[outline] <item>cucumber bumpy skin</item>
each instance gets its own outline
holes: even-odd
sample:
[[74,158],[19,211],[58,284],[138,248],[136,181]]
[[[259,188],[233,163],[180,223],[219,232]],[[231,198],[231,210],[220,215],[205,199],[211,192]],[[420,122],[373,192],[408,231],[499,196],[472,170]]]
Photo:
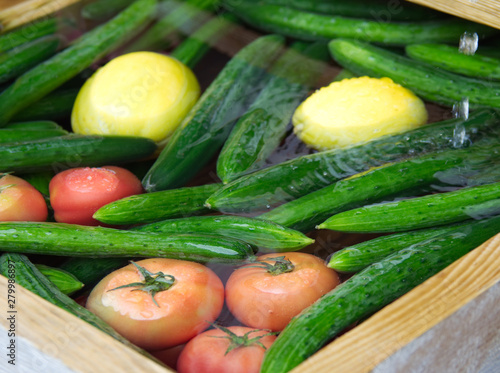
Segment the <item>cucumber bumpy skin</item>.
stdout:
[[[325,151],[299,157],[246,175],[226,185],[207,199],[206,204],[210,208],[224,212],[235,212],[263,210],[276,204],[290,201],[331,184],[341,179],[383,164],[400,160],[423,153],[447,149],[466,147],[478,140],[487,136],[494,136],[500,121],[499,114],[493,110],[479,110],[470,113],[468,120],[454,119],[433,123],[405,133],[387,136],[348,148]],[[457,137],[457,129],[463,134],[463,138]]]
[[5,222],[0,222],[0,245],[4,251],[49,255],[89,257],[161,257],[204,262],[211,261],[237,263],[245,260],[252,256],[254,252],[253,246],[238,240],[224,237],[214,237],[206,235],[181,234],[173,235],[144,232],[138,232],[100,227],[92,227],[61,223]]
[[266,353],[261,368],[261,373],[285,373],[298,365],[318,350],[326,343],[355,322],[367,317],[398,298],[437,273],[496,234],[500,231],[500,216],[489,219],[474,221],[466,228],[462,227],[402,250],[366,268],[346,281],[304,310],[289,323]]
[[319,225],[317,229],[327,229],[345,232],[368,232],[372,233],[397,232],[430,227],[458,222],[470,219],[479,219],[500,213],[500,182],[473,187],[466,187],[455,191],[433,194],[390,202],[371,205],[342,212],[331,217]]
[[429,64],[411,59],[405,56],[357,40],[337,39],[330,42],[329,46],[332,57],[342,66],[359,75],[366,75],[374,77],[389,77],[395,82],[409,89],[422,98],[432,102],[451,107],[466,97],[471,108],[491,107],[500,109],[500,83],[470,78],[443,70],[439,70]]

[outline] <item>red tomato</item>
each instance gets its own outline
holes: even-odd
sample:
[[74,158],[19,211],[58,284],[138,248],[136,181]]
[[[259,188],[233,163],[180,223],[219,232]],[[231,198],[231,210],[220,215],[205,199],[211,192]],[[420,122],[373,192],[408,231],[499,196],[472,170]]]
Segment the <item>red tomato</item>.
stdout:
[[11,175],[6,175],[0,178],[0,221],[46,221],[48,216],[48,210],[47,205],[43,196],[39,191],[26,181],[18,177]]
[[327,267],[323,260],[313,255],[298,252],[267,254],[259,257],[258,261],[268,263],[272,266],[277,263],[275,258],[284,256],[291,264],[289,271],[278,274],[271,273],[264,267],[253,264],[247,265],[235,270],[228,279],[226,286],[226,303],[232,314],[242,323],[253,328],[268,329],[275,331],[280,331],[288,324],[291,319],[326,293],[335,288],[340,282],[338,274],[333,270]]
[[51,205],[54,210],[54,217],[56,221],[60,222],[87,225],[100,225],[100,223],[91,216],[101,207],[111,202],[133,195],[142,193],[143,189],[140,180],[131,172],[123,168],[112,166],[104,166],[106,167],[92,168],[88,167],[68,169],[55,175],[49,185],[50,199]]
[[151,277],[161,280],[161,276],[155,276],[161,271],[167,280],[173,275],[174,282],[172,286],[166,290],[149,292],[143,287],[132,287],[116,288],[124,285],[142,282],[148,278],[132,264],[111,273],[98,283],[89,296],[86,307],[109,324],[122,335],[136,345],[149,350],[160,350],[184,343],[210,326],[207,322],[213,322],[221,312],[224,300],[224,288],[221,280],[214,272],[202,264],[180,260],[157,258],[138,261],[137,265],[152,273]]
[[236,347],[227,352],[230,346],[231,338],[226,332],[219,329],[213,329],[202,333],[188,342],[182,351],[177,362],[177,369],[178,373],[202,373],[206,372],[229,373],[258,373],[266,350],[275,340],[277,336],[269,335],[269,331],[258,330],[246,327],[238,326],[229,326],[228,330],[238,336],[243,336],[247,333],[247,339],[251,339],[258,338],[252,343]]

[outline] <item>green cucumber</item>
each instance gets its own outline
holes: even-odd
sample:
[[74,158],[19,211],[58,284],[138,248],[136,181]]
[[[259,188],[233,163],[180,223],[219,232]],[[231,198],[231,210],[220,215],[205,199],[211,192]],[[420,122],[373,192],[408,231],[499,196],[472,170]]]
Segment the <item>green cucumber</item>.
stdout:
[[81,135],[69,134],[69,135],[33,141],[4,144],[0,146],[0,172],[34,172],[42,170],[50,170],[59,171],[67,168],[83,166],[100,166],[108,164],[123,163],[144,158],[153,155],[156,149],[156,144],[148,138],[106,135]]
[[321,14],[338,15],[348,17],[375,19],[381,22],[419,20],[428,20],[432,18],[443,17],[444,14],[423,6],[400,1],[392,2],[385,0],[340,0],[335,1],[327,0],[263,0],[258,3],[286,6],[297,9]]
[[93,217],[99,221],[108,224],[119,225],[144,223],[148,223],[171,218],[176,218],[203,214],[210,211],[204,205],[205,200],[212,194],[222,186],[216,183],[199,186],[174,189],[163,191],[147,193],[128,197],[112,202],[102,207],[95,212]]
[[148,353],[134,345],[120,335],[116,331],[97,316],[60,291],[50,280],[39,271],[36,267],[26,256],[14,253],[5,253],[0,258],[0,271],[8,280],[21,286],[62,309],[74,315],[136,351],[144,355],[149,357]]
[[170,56],[176,58],[190,68],[194,68],[203,57],[223,34],[227,34],[234,28],[235,20],[231,15],[223,14],[224,15],[215,17],[209,20],[174,49],[170,54]]
[[12,49],[0,55],[0,83],[3,83],[15,78],[27,71],[31,68],[44,61],[55,54],[61,43],[62,39],[58,36],[50,35],[35,40]]
[[282,37],[274,35],[268,35],[259,38],[249,44],[242,49],[229,61],[203,94],[174,133],[161,153],[143,180],[144,187],[148,192],[175,188],[183,185],[191,179],[206,165],[222,146],[235,122],[247,107],[265,73],[265,69],[271,64],[283,47],[284,41]]
[[224,237],[214,237],[207,235],[181,234],[161,234],[146,232],[138,232],[100,227],[93,227],[62,223],[6,222],[0,222],[0,245],[3,251],[33,254],[84,257],[160,257],[203,262],[209,261],[235,263],[245,260],[252,256],[254,251],[252,246],[241,241]]
[[489,107],[500,108],[500,83],[470,78],[442,70],[437,69],[430,65],[356,40],[337,39],[330,42],[329,47],[333,58],[342,66],[359,75],[367,75],[375,77],[389,77],[395,82],[409,89],[422,98],[446,106],[451,106],[467,97],[471,108],[478,107]]
[[71,112],[79,90],[79,88],[70,88],[66,89],[60,89],[53,91],[30,106],[15,114],[12,118],[13,121],[47,120],[53,120],[63,118],[70,118]]
[[41,264],[35,264],[36,268],[45,276],[55,285],[57,286],[60,291],[67,295],[70,295],[74,293],[83,288],[84,284],[80,281],[72,274],[59,268],[56,268]]
[[[295,200],[289,202],[259,216],[259,218],[269,220],[293,229],[305,232],[312,230],[315,226],[334,214],[360,206],[381,201],[390,197],[399,197],[408,193],[421,193],[431,188],[432,183],[447,185],[465,176],[486,168],[492,165],[492,159],[500,150],[500,143],[481,146],[479,144],[465,149],[455,149],[428,154],[385,165],[337,182]],[[455,174],[453,178],[441,181],[441,175],[445,171]]]
[[475,32],[483,37],[495,34],[497,30],[487,26],[457,18],[420,22],[382,22],[375,20],[326,15],[303,11],[284,6],[251,2],[239,2],[225,1],[224,7],[250,25],[261,30],[303,40],[319,40],[328,41],[335,38],[350,38],[389,45],[395,45],[400,46],[412,43],[429,42],[456,42],[465,31]]
[[60,269],[73,275],[80,281],[84,283],[87,288],[91,288],[107,275],[117,269],[126,266],[131,258],[94,258],[74,257],[69,259],[60,265]]
[[496,234],[500,231],[500,216],[495,218],[475,221],[466,227],[462,227],[420,243],[391,255],[359,272],[304,310],[287,325],[270,348],[266,352],[261,369],[261,373],[282,373],[287,372],[315,353],[325,344],[352,324],[372,314],[420,284],[475,248]]
[[383,164],[400,160],[423,153],[440,150],[465,147],[482,137],[492,135],[500,122],[499,114],[492,110],[473,111],[467,120],[459,118],[434,123],[403,133],[387,136],[347,148],[331,150],[298,157],[242,177],[226,185],[207,199],[206,206],[224,212],[239,212],[270,208],[276,204],[290,201],[329,185],[341,179]]
[[0,35],[0,53],[4,52],[44,36],[55,34],[58,30],[58,18],[50,17],[30,23],[8,32]]
[[319,225],[318,229],[327,229],[346,232],[397,232],[430,227],[458,222],[470,219],[479,219],[500,213],[500,182],[473,187],[465,187],[455,191],[433,194],[396,201],[367,206],[350,210],[334,215]]
[[343,273],[354,273],[362,270],[372,264],[380,261],[392,254],[409,247],[442,234],[457,230],[457,229],[466,227],[470,224],[470,220],[465,222],[430,228],[404,232],[396,233],[379,237],[350,246],[344,248],[334,253],[328,260],[328,267]]
[[83,6],[81,13],[82,17],[89,20],[100,22],[104,20],[107,20],[133,3],[136,0],[97,0]]
[[125,49],[125,53],[147,50],[155,51],[168,49],[178,37],[179,32],[189,35],[193,33],[199,25],[204,23],[211,15],[209,11],[213,9],[218,0],[188,0],[184,2],[169,1],[164,4],[166,9],[166,14],[162,17],[142,35]]
[[262,167],[269,156],[277,147],[285,135],[294,111],[315,84],[323,70],[321,61],[315,58],[325,55],[325,45],[321,42],[308,47],[300,43],[294,43],[276,62],[270,69],[270,79],[246,112],[236,123],[220,153],[217,162],[217,174],[223,183],[227,183],[239,177]]
[[42,139],[46,139],[61,136],[68,135],[68,131],[61,128],[59,129],[47,129],[43,130],[37,129],[24,129],[26,130],[18,129],[0,128],[0,144],[15,142],[30,141]]
[[55,172],[51,171],[38,171],[40,172],[35,172],[27,174],[23,174],[22,177],[24,180],[28,182],[34,187],[48,199],[50,194],[49,191],[49,186],[51,179],[55,176]]
[[424,62],[436,67],[455,73],[477,78],[500,80],[500,59],[484,56],[479,54],[469,55],[460,52],[458,48],[444,44],[432,44],[417,44],[407,45],[405,49],[407,55],[411,58],[415,60]]
[[149,224],[132,228],[132,230],[144,232],[169,233],[176,234],[182,233],[197,234],[210,234],[236,238],[261,248],[266,252],[278,252],[295,251],[301,249],[314,242],[314,240],[297,231],[283,227],[275,223],[255,218],[225,215],[227,216],[215,216],[193,217],[178,219],[172,219]]
[[17,78],[7,89],[0,94],[0,126],[4,126],[17,113],[39,100],[58,87],[122,44],[138,32],[142,26],[150,20],[156,8],[156,0],[138,0],[110,21],[85,34],[70,46]]
[[51,129],[49,130],[60,129],[64,129],[60,125],[53,121],[49,120],[35,120],[33,121],[28,121],[12,122],[7,124],[3,129],[8,129],[31,130],[44,130]]

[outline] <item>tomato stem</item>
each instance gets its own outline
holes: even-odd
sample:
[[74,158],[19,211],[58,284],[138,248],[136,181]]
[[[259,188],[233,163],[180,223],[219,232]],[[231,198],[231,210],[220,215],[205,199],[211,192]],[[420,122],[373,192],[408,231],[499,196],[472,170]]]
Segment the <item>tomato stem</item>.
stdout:
[[223,336],[210,336],[216,338],[222,338],[229,339],[230,343],[227,350],[226,349],[225,356],[234,349],[241,347],[247,347],[253,345],[257,345],[261,347],[266,351],[266,348],[259,339],[261,339],[266,336],[279,334],[276,332],[272,332],[270,331],[264,334],[251,338],[250,339],[250,334],[253,333],[263,331],[258,329],[251,330],[241,336],[239,336],[226,327],[214,323],[208,322],[209,324],[218,329],[223,331],[227,335]]
[[109,291],[130,287],[138,287],[138,289],[134,289],[131,291],[145,291],[151,295],[154,303],[157,307],[160,307],[154,298],[157,293],[167,290],[173,286],[175,282],[175,277],[171,275],[165,274],[162,272],[153,273],[144,268],[132,261],[131,262],[138,270],[144,279],[144,282],[136,282],[124,285],[108,290]]
[[255,267],[264,268],[270,274],[274,276],[284,273],[292,272],[295,268],[294,264],[284,256],[277,257],[264,259],[267,261],[274,261],[274,265],[264,261],[256,261],[251,264],[245,267]]

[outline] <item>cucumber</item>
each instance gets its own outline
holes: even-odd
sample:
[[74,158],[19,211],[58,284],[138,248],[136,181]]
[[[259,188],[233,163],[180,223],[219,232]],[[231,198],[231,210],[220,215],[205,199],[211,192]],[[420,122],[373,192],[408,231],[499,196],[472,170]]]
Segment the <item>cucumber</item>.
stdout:
[[0,83],[3,83],[15,78],[27,71],[31,68],[44,61],[55,54],[61,44],[62,39],[59,36],[49,35],[21,45],[6,52],[0,55]]
[[61,128],[57,129],[47,129],[43,130],[39,129],[18,129],[0,128],[0,144],[3,144],[13,142],[31,141],[34,140],[45,139],[67,135],[68,135],[68,131]]
[[222,146],[235,122],[245,109],[255,93],[267,67],[271,64],[283,47],[284,41],[282,37],[274,35],[268,35],[259,38],[241,49],[227,64],[205,91],[174,133],[161,153],[143,180],[144,187],[148,192],[175,188],[183,185],[205,166]]
[[19,46],[47,35],[55,34],[58,30],[58,18],[51,17],[30,23],[8,32],[0,35],[0,53],[2,53]]
[[301,249],[314,242],[314,240],[297,231],[283,227],[278,224],[255,218],[236,216],[206,216],[202,217],[191,217],[179,219],[172,219],[149,224],[132,228],[134,231],[179,234],[181,233],[198,234],[210,234],[217,235],[239,239],[258,247],[262,248],[264,252],[280,252],[295,251]]
[[207,199],[206,206],[224,212],[241,212],[269,208],[276,204],[291,201],[349,176],[389,162],[393,162],[427,152],[456,148],[465,147],[482,137],[490,135],[495,137],[494,131],[500,121],[499,114],[492,110],[479,110],[471,113],[468,120],[460,119],[452,119],[434,123],[404,133],[387,136],[347,148],[331,150],[298,157],[242,177],[226,185]]
[[416,244],[448,232],[455,231],[460,228],[465,228],[470,225],[470,221],[465,221],[467,222],[405,232],[395,233],[379,237],[350,246],[344,248],[334,253],[328,260],[328,267],[343,273],[354,273],[362,270],[372,264],[380,261],[392,254]]
[[188,0],[184,2],[172,1],[168,1],[164,3],[167,13],[163,16],[150,28],[142,35],[125,49],[125,53],[146,50],[158,51],[168,49],[179,38],[178,34],[182,32],[183,34],[188,35],[192,34],[200,24],[204,24],[211,15],[209,11],[213,9],[218,0]]
[[79,90],[79,88],[71,88],[67,89],[59,89],[52,92],[38,101],[14,115],[11,120],[15,121],[48,120],[54,120],[64,118],[70,118],[71,112]]
[[390,3],[386,0],[340,0],[335,1],[327,0],[263,0],[258,3],[286,6],[296,9],[328,15],[338,15],[348,17],[374,19],[383,22],[397,21],[406,20],[423,21],[438,17],[442,18],[444,14],[426,7],[399,1]]
[[0,146],[0,172],[36,172],[42,170],[48,170],[59,171],[67,168],[83,166],[100,166],[108,164],[123,163],[151,156],[156,151],[156,144],[148,138],[106,135],[81,135],[69,134],[69,135],[33,141],[4,144]]
[[190,68],[194,68],[203,57],[217,41],[222,35],[231,32],[235,24],[235,18],[227,14],[222,14],[224,15],[212,18],[203,25],[174,49],[170,54],[170,56],[176,58]]
[[430,227],[463,221],[469,219],[479,219],[500,213],[500,182],[473,187],[467,187],[454,191],[428,195],[397,201],[371,205],[342,212],[331,217],[319,225],[318,229],[327,229],[348,232],[397,232]]
[[87,288],[91,288],[107,275],[117,269],[126,266],[131,258],[94,258],[74,257],[68,259],[60,265],[59,269],[69,273],[76,277],[79,281],[83,282]]
[[217,174],[223,183],[227,183],[239,177],[262,167],[269,156],[277,147],[285,135],[292,116],[297,106],[306,98],[309,91],[315,84],[323,70],[322,62],[316,58],[320,58],[325,55],[325,46],[322,42],[307,47],[302,43],[294,43],[276,62],[270,69],[270,79],[244,115],[238,120],[223,147],[217,161]]
[[132,4],[136,0],[97,0],[83,6],[81,13],[82,17],[88,20],[100,22],[106,20],[110,18],[127,7]]
[[500,80],[500,59],[484,56],[479,54],[469,55],[462,53],[455,47],[444,44],[432,44],[417,44],[407,45],[405,49],[407,55],[411,58],[415,60],[424,62],[451,72],[481,79],[491,79]]
[[276,373],[287,372],[313,354],[334,337],[354,323],[372,314],[420,284],[484,242],[500,231],[500,217],[471,222],[467,227],[457,229],[420,243],[391,255],[359,272],[304,310],[288,324],[265,354],[261,369],[262,373]]
[[41,264],[35,264],[36,268],[54,284],[63,294],[70,295],[74,293],[83,288],[84,284],[80,281],[73,275],[70,273],[60,269]]
[[14,122],[9,123],[3,128],[6,129],[31,130],[44,130],[51,129],[49,130],[60,129],[64,129],[60,125],[53,121],[49,120],[34,120],[36,121]]
[[170,218],[176,218],[203,214],[210,211],[203,205],[208,196],[212,194],[222,186],[216,183],[199,186],[174,189],[137,195],[124,198],[105,205],[96,211],[93,216],[97,220],[107,224],[120,225],[129,224],[148,223],[162,220]]
[[70,46],[17,78],[7,89],[0,94],[0,126],[4,126],[14,115],[37,101],[61,85],[122,44],[138,32],[143,25],[149,21],[156,8],[156,0],[138,0],[110,21],[85,34]]
[[432,189],[432,184],[442,184],[447,185],[447,181],[441,182],[440,177],[443,171],[447,171],[455,174],[453,181],[463,175],[471,174],[479,169],[484,169],[492,165],[492,157],[500,151],[500,143],[488,146],[475,146],[465,149],[456,149],[429,154],[385,165],[337,182],[295,200],[289,202],[259,216],[259,218],[273,221],[284,226],[304,232],[314,229],[315,226],[334,214],[347,210],[411,193],[419,194]]
[[0,222],[0,245],[5,252],[15,252],[29,254],[88,257],[160,257],[203,262],[209,261],[235,263],[240,262],[253,256],[253,246],[238,240],[221,237],[213,237],[208,235],[178,234],[161,234],[145,232],[138,232],[100,227],[93,227],[62,223],[6,222]]
[[25,174],[21,177],[28,182],[47,198],[49,201],[49,185],[51,180],[56,174],[52,171],[41,171],[32,173]]
[[144,355],[149,357],[149,354],[134,345],[124,338],[101,319],[91,312],[60,291],[50,280],[46,278],[26,256],[14,253],[5,253],[0,258],[0,273],[12,281],[62,309],[72,314],[107,334],[136,351]]
[[330,42],[329,46],[332,57],[342,66],[359,75],[367,75],[375,77],[389,77],[395,82],[409,89],[422,98],[439,104],[452,107],[456,103],[467,97],[471,108],[484,107],[500,108],[500,83],[470,78],[438,69],[428,64],[413,60],[409,58],[372,45],[355,40],[338,39]]
[[350,38],[389,45],[403,46],[409,44],[424,42],[456,42],[465,31],[478,33],[482,37],[493,35],[498,31],[490,27],[457,18],[420,22],[382,22],[375,20],[337,16],[325,15],[299,10],[284,6],[251,2],[244,2],[225,1],[223,4],[226,9],[251,26],[264,31],[283,35],[289,37],[304,40],[319,40],[328,41],[335,38]]

